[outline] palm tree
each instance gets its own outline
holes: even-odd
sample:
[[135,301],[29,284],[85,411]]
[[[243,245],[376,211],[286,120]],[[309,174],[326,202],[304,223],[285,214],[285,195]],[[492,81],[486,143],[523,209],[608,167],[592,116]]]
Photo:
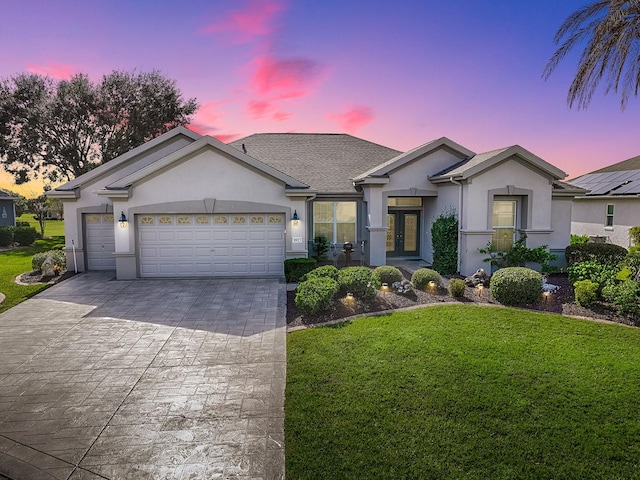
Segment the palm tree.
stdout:
[[580,44],[586,44],[579,61],[578,69],[569,89],[567,99],[569,106],[577,105],[578,110],[587,107],[599,83],[604,77],[605,94],[611,91],[621,94],[621,108],[624,109],[631,95],[637,96],[640,86],[640,0],[602,0],[593,2],[573,13],[565,20],[553,38],[556,45],[561,44],[549,61],[544,70],[543,76],[546,80],[569,51]]

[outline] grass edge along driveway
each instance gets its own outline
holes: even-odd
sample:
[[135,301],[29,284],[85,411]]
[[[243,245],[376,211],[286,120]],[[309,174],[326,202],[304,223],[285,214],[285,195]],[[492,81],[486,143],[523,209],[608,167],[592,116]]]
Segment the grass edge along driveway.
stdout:
[[48,287],[48,284],[19,285],[15,283],[16,277],[21,274],[32,270],[31,261],[34,254],[58,248],[64,245],[64,237],[59,236],[37,241],[31,246],[25,247],[21,247],[11,250],[0,252],[0,292],[6,295],[4,302],[0,304],[0,313],[5,311]]
[[448,305],[367,318],[331,327],[304,330],[288,334],[285,422],[287,479],[348,478],[439,479],[640,478],[640,329],[507,308]]

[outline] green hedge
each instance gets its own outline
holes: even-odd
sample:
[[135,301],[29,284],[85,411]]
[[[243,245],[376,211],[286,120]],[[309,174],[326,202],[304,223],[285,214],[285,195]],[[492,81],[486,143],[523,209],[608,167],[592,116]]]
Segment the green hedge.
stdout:
[[457,249],[458,243],[458,221],[454,212],[441,213],[431,225],[431,231],[433,254],[433,269],[443,275],[448,275],[455,274],[457,270],[458,253]]
[[0,228],[0,247],[5,247],[10,246],[13,242],[13,233],[14,227],[10,226],[4,226]]
[[492,297],[499,302],[505,305],[534,304],[538,301],[542,292],[542,288],[543,282],[541,274],[531,269],[523,267],[506,267],[495,272],[492,276],[490,282],[490,289]]
[[428,286],[431,281],[435,282],[437,288],[442,288],[442,278],[440,274],[436,271],[432,269],[424,268],[420,268],[413,273],[411,281],[415,288],[419,290],[424,290]]
[[341,294],[352,293],[354,296],[362,298],[369,298],[375,296],[375,288],[372,281],[372,272],[370,268],[354,266],[345,268],[339,271],[339,276],[338,281]]
[[317,264],[316,259],[306,258],[292,258],[284,261],[284,269],[285,277],[287,282],[298,282],[302,276],[306,274],[315,268]]
[[328,277],[316,277],[303,282],[299,284],[296,290],[295,301],[296,306],[301,313],[306,314],[314,314],[327,309],[331,304],[339,288],[336,281]]
[[37,238],[38,234],[34,227],[15,227],[13,232],[14,236],[14,242],[15,242],[22,246],[28,246],[33,244]]
[[402,272],[398,268],[391,266],[386,265],[384,266],[380,266],[374,269],[372,273],[372,281],[376,287],[380,287],[383,283],[387,283],[389,287],[394,283],[402,281],[403,277]]
[[565,249],[565,256],[568,266],[585,261],[594,261],[602,264],[611,265],[616,265],[622,261],[628,253],[625,248],[615,244],[601,243],[586,243],[570,245]]

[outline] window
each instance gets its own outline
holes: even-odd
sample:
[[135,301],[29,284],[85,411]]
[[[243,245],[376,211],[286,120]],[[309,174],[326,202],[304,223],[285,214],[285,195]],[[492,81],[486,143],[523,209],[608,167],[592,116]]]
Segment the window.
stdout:
[[388,207],[422,207],[422,197],[389,197],[387,203]]
[[333,243],[340,242],[356,241],[356,202],[325,202],[319,201],[313,203],[313,238],[324,236],[328,241]]
[[608,227],[613,227],[614,225],[614,205],[609,203],[606,207],[606,221],[605,226]]
[[509,251],[513,245],[516,228],[516,201],[509,201],[499,200],[493,202],[492,221],[492,227],[494,231],[491,241],[496,251],[503,252]]

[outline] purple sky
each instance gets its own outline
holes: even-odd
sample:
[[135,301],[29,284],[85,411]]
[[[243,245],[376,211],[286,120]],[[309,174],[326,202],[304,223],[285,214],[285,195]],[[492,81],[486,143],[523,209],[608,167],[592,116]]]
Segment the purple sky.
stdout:
[[[554,50],[553,35],[563,20],[588,0],[496,0],[406,0],[399,2],[372,0],[192,0],[185,2],[158,0],[69,1],[0,0],[0,78],[29,70],[64,79],[77,72],[87,73],[95,80],[115,69],[146,71],[156,68],[175,81],[185,97],[196,97],[201,106],[191,128],[226,141],[257,132],[346,132],[402,151],[444,135],[478,153],[517,143],[562,169],[572,177],[640,154],[640,99],[633,98],[624,112],[619,109],[619,97],[598,92],[588,110],[568,110],[565,95],[576,67],[579,51],[565,60],[546,83],[540,76]],[[17,190],[7,175],[0,175],[0,186]]]

